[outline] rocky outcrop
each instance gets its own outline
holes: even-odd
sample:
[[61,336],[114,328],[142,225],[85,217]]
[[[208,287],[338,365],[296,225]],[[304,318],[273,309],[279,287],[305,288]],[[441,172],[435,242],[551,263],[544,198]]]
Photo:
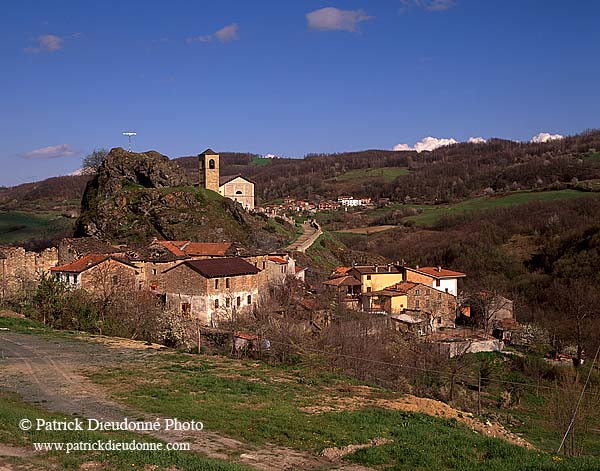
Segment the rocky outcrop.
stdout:
[[154,238],[211,242],[236,242],[247,249],[272,250],[285,244],[275,233],[267,231],[267,221],[246,211],[237,203],[208,190],[192,186],[185,172],[165,156],[153,151],[137,154],[117,148],[111,151],[99,169],[97,176],[88,184],[83,198],[81,215],[77,222],[76,233],[78,237],[88,236],[117,243],[148,242]]

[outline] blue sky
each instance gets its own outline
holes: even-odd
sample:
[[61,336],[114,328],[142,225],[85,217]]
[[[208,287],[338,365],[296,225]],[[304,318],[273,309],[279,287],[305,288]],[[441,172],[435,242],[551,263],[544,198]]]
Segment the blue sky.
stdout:
[[390,149],[403,142],[411,146],[427,136],[465,140],[474,136],[527,140],[541,131],[565,135],[599,126],[600,29],[600,1],[391,0],[387,1],[173,1],[4,1],[0,21],[0,158],[5,172],[0,173],[0,184],[9,185],[76,171],[84,154],[97,147],[127,146],[121,131],[135,129],[134,151],[153,149],[172,157],[195,154],[210,146],[219,151],[247,151],[297,157],[310,152],[329,152],[375,148]]

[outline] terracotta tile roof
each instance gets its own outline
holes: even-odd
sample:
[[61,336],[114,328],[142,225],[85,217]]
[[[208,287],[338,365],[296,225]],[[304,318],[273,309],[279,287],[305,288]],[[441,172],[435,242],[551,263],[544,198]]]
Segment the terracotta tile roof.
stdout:
[[307,269],[306,267],[302,268],[297,266],[295,266],[295,273],[299,273],[306,270]]
[[440,267],[424,267],[414,268],[406,267],[407,269],[430,276],[434,278],[453,278],[464,277],[467,275],[464,273],[450,270]]
[[419,283],[404,281],[405,282],[400,282],[385,288],[381,291],[388,291],[395,292],[399,294],[406,294],[412,289],[419,285]]
[[177,241],[160,240],[155,241],[170,251],[175,255],[179,257],[194,256],[225,256],[227,251],[231,246],[232,244],[228,242],[220,243],[209,243],[185,241]]
[[362,283],[355,278],[351,276],[343,276],[341,277],[334,278],[324,282],[325,285],[334,286],[360,286]]
[[220,243],[208,243],[194,242],[190,242],[181,248],[186,255],[193,256],[225,256],[227,251],[231,246],[232,244],[228,242]]
[[109,255],[103,254],[91,254],[84,256],[77,260],[68,264],[51,268],[50,271],[61,272],[65,272],[80,273],[109,259],[111,259],[129,266],[134,267],[131,263],[123,259],[119,259]]
[[283,258],[275,256],[269,256],[268,259],[273,262],[276,263],[284,265],[287,265],[288,262]]
[[341,267],[336,267],[333,273],[337,275],[345,275],[351,268],[352,267],[339,266]]
[[[197,272],[204,277],[209,278],[213,278],[229,276],[233,276],[257,274],[261,271],[253,265],[241,258],[237,257],[230,257],[226,258],[217,258],[198,260],[189,260],[182,263]],[[169,271],[177,267],[172,267]]]

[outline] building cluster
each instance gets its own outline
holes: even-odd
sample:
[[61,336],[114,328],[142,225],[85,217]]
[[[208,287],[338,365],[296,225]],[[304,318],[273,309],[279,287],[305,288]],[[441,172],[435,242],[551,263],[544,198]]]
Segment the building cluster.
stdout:
[[[456,328],[456,318],[469,317],[471,313],[469,306],[458,305],[458,284],[466,275],[460,272],[447,269],[440,266],[434,267],[410,267],[401,262],[396,264],[341,267],[336,268],[324,285],[336,295],[338,302],[350,309],[377,314],[387,315],[398,330],[410,332],[421,335],[439,334]],[[502,304],[506,308],[493,313],[499,323],[505,322],[507,318],[512,318],[512,304]]]
[[154,240],[146,246],[117,246],[87,238],[63,239],[58,248],[56,265],[49,269],[55,278],[70,287],[100,294],[116,290],[122,293],[138,290],[148,290],[162,297],[168,308],[181,314],[199,319],[202,324],[216,326],[221,320],[228,320],[236,313],[254,309],[271,286],[284,284],[290,278],[304,281],[305,269],[297,267],[294,259],[287,253],[253,254],[243,254],[231,243],[206,243],[187,241]]
[[302,199],[290,198],[285,198],[282,203],[266,205],[258,209],[270,216],[279,216],[291,213],[303,213],[314,214],[318,211],[333,211],[350,208],[372,206],[373,202],[371,198],[356,198],[352,196],[340,196],[335,200],[330,200],[310,201]]

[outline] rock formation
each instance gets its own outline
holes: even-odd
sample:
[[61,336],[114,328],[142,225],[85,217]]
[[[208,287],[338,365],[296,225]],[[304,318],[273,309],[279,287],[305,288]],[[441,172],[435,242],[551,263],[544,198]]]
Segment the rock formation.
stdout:
[[131,153],[119,147],[111,150],[94,179],[88,184],[83,197],[81,215],[77,222],[76,237],[90,236],[115,243],[148,242],[154,237],[173,240],[187,240],[211,242],[229,241],[235,242],[250,250],[273,250],[284,245],[284,241],[267,229],[266,219],[248,213],[237,203],[222,197],[214,192],[193,186],[185,172],[165,156],[153,151],[142,153]]

